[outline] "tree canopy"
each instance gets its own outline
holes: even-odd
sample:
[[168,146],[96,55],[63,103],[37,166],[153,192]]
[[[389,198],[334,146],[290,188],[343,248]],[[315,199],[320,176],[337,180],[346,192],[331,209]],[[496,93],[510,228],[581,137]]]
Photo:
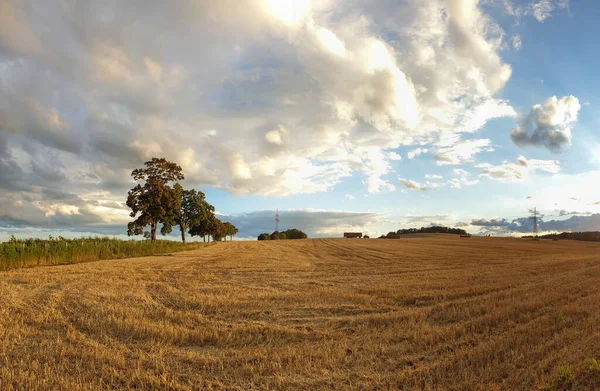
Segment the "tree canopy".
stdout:
[[[158,224],[162,224],[161,234],[165,235],[171,232],[174,226],[179,226],[182,242],[186,243],[186,232],[193,236],[200,236],[218,241],[227,236],[231,238],[238,233],[238,229],[231,223],[222,223],[215,215],[215,207],[208,203],[203,192],[194,189],[186,190],[177,182],[171,187],[169,183],[185,179],[180,166],[163,158],[154,158],[144,163],[144,168],[132,170],[132,177],[137,181],[144,181],[144,183],[139,183],[128,192],[127,204],[132,210],[130,216],[136,219],[128,224],[128,235],[138,235],[142,234],[155,242]],[[150,232],[144,232],[145,226],[150,226]]]
[[145,226],[150,226],[150,231],[149,235],[152,241],[156,241],[156,233],[158,224],[163,223],[169,224],[170,215],[172,210],[177,207],[178,201],[178,194],[174,189],[169,186],[169,182],[185,179],[180,166],[163,158],[151,158],[153,159],[144,163],[145,168],[135,169],[131,175],[136,181],[144,181],[143,185],[139,183],[128,192],[127,205],[131,210],[130,216],[136,219],[128,224],[128,235],[143,235]]
[[257,240],[275,240],[298,239],[305,239],[308,237],[305,233],[300,230],[293,228],[295,229],[289,229],[285,231],[280,231],[278,236],[278,231],[274,231],[272,234],[267,233],[263,233],[258,236]]

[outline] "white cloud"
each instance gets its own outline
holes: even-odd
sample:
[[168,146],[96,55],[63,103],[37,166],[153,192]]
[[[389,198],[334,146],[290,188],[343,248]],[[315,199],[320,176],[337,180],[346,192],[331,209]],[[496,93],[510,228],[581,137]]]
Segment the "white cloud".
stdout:
[[452,171],[457,177],[451,179],[447,182],[450,187],[454,188],[459,189],[466,186],[471,186],[479,183],[479,179],[472,179],[471,173],[463,169],[457,168]]
[[282,145],[283,144],[283,140],[282,135],[286,132],[285,128],[284,128],[280,126],[278,129],[274,129],[269,131],[265,134],[265,139],[270,143],[278,145]]
[[443,179],[443,176],[434,174],[426,174],[425,177],[427,179],[435,180],[439,180]]
[[577,120],[578,113],[581,107],[577,98],[573,96],[565,96],[559,99],[555,96],[549,98],[542,104],[538,104],[534,105],[528,115],[522,118],[519,125],[512,130],[511,137],[515,144],[522,146],[543,146],[552,151],[556,152],[571,144],[571,129]]
[[345,197],[346,198],[350,200],[354,200],[355,198],[356,197],[350,194],[346,194]]
[[400,177],[398,177],[399,182],[406,188],[411,190],[424,191],[425,191],[437,188],[442,186],[444,185],[440,183],[427,181],[426,183],[420,183],[416,181],[412,180],[405,179]]
[[476,139],[474,140],[468,140],[453,142],[448,146],[443,146],[436,148],[435,157],[438,165],[456,165],[473,161],[476,154],[483,152],[490,152],[494,150],[491,146],[491,141],[488,139]]
[[[0,123],[3,149],[20,152],[2,154],[0,197],[8,203],[19,196],[32,211],[34,201],[52,205],[49,194],[64,192],[57,214],[74,206],[85,216],[87,203],[122,199],[130,183],[129,173],[152,155],[159,154],[184,166],[188,186],[211,185],[234,193],[276,196],[324,192],[358,171],[369,193],[394,191],[392,162],[401,159],[396,148],[414,146],[407,158],[434,151],[441,164],[459,164],[492,147],[480,140],[462,141],[456,134],[477,131],[493,118],[514,116],[510,103],[496,97],[511,76],[511,68],[499,55],[505,40],[504,30],[473,1],[448,1],[390,2],[374,7],[369,2],[248,0],[241,8],[236,0],[185,2],[174,8],[169,2],[103,2],[84,0],[75,6],[58,0],[6,1],[0,4]],[[40,180],[31,170],[32,161],[39,167],[55,167],[55,173],[43,172],[49,180]]]
[[398,153],[394,152],[388,152],[387,155],[386,155],[389,160],[397,161],[402,160],[402,158]]
[[506,13],[512,16],[519,18],[525,16],[533,16],[538,22],[542,22],[551,17],[553,12],[558,8],[566,9],[569,8],[569,0],[536,0],[525,6],[514,6],[511,0],[504,0],[504,4]]
[[554,3],[550,0],[540,0],[532,4],[532,12],[533,16],[540,22],[542,22],[546,19],[551,16],[551,13],[554,9]]
[[511,38],[511,43],[513,47],[516,51],[519,51],[521,49],[522,45],[522,41],[520,36],[518,35],[516,35]]
[[408,152],[407,155],[408,159],[413,159],[418,156],[422,154],[427,153],[429,150],[426,148],[420,148],[420,147]]
[[537,171],[541,171],[553,174],[557,174],[560,170],[560,162],[556,160],[543,160],[529,159],[529,160],[522,156],[520,156],[514,163],[504,162],[503,164],[494,166],[488,163],[477,164],[475,167],[482,169],[482,176],[503,181],[520,181],[526,179],[530,173]]

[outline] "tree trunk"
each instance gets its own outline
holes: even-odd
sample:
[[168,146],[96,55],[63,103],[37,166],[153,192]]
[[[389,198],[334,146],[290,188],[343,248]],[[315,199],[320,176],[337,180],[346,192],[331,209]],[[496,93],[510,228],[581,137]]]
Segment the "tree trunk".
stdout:
[[156,235],[157,225],[156,223],[152,223],[151,226],[151,238],[152,242],[155,242],[156,240]]
[[185,245],[186,242],[185,231],[185,224],[180,224],[181,234],[182,241]]

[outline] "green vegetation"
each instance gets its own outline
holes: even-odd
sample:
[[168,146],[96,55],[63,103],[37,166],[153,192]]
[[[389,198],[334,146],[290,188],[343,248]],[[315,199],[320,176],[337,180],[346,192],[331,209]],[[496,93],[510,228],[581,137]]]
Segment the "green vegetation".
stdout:
[[590,360],[590,362],[589,369],[595,371],[600,371],[600,362],[594,358]]
[[541,389],[544,391],[555,391],[553,390],[561,389],[575,380],[575,376],[573,371],[570,366],[566,365],[559,365],[557,369],[557,373],[555,379],[551,380]]
[[[229,222],[222,223],[214,214],[215,207],[207,202],[203,192],[194,190],[186,190],[177,182],[171,187],[169,183],[185,179],[182,168],[178,165],[163,158],[151,158],[153,159],[144,163],[145,167],[133,170],[131,176],[137,181],[142,181],[128,192],[127,205],[132,211],[129,216],[136,219],[128,224],[128,235],[142,235],[156,242],[156,232],[159,224],[162,224],[161,234],[165,235],[171,232],[174,226],[180,226],[182,242],[186,243],[186,231],[193,236],[200,236],[218,241],[229,236],[231,241],[233,235],[238,234],[238,229]],[[150,231],[144,231],[146,226],[150,226]]]
[[[127,224],[127,235],[141,235],[150,240],[138,241],[126,241],[115,239],[94,237],[68,240],[62,237],[54,238],[50,236],[48,240],[28,239],[19,240],[12,236],[10,242],[0,243],[0,270],[40,265],[55,265],[100,260],[163,254],[171,252],[196,249],[204,245],[197,243],[186,244],[186,231],[193,236],[200,236],[218,241],[229,236],[231,240],[239,231],[234,225],[228,222],[222,222],[214,215],[215,208],[207,202],[203,192],[194,190],[185,190],[178,182],[171,186],[171,182],[183,180],[184,174],[180,166],[163,158],[154,158],[144,163],[145,167],[133,170],[132,177],[139,183],[128,192],[127,205],[131,210],[130,216],[135,219]],[[165,235],[172,232],[174,226],[179,226],[181,234],[182,243],[164,240],[157,240],[157,228],[162,223],[161,234]],[[149,226],[151,231],[144,231]]]
[[559,365],[557,371],[557,380],[561,383],[568,383],[574,380],[575,377],[573,371],[570,366],[566,365]]
[[404,229],[400,229],[395,232],[390,232],[386,235],[383,235],[379,238],[387,238],[387,239],[400,237],[402,235],[422,233],[440,233],[449,234],[466,235],[467,233],[465,230],[457,228],[452,228],[441,226],[433,226],[429,227],[421,227],[420,229],[414,228]]
[[152,241],[146,240],[140,241],[132,240],[126,241],[108,238],[92,237],[76,239],[66,239],[62,237],[54,238],[50,236],[48,240],[36,239],[28,239],[20,240],[12,236],[9,242],[0,243],[0,270],[43,265],[51,265],[66,264],[100,260],[157,255],[180,251],[197,249],[206,245],[199,243],[186,244],[174,241],[160,240]]
[[[558,234],[550,234],[538,236],[539,238],[546,239],[574,240],[587,241],[592,241],[596,242],[600,241],[600,231],[587,231],[585,232],[565,232]],[[534,236],[525,236],[522,238],[531,238]]]
[[306,239],[308,236],[303,231],[293,228],[294,229],[289,229],[285,231],[275,231],[271,234],[265,233],[260,234],[257,239],[260,240],[275,240],[298,239]]

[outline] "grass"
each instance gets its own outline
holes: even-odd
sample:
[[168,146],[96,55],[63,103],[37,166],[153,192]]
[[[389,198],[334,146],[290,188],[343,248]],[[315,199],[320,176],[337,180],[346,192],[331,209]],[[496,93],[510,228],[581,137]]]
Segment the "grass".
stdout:
[[45,265],[52,265],[76,263],[100,260],[115,259],[162,254],[179,251],[198,249],[205,245],[198,243],[183,244],[179,242],[164,240],[158,240],[154,243],[146,240],[134,240],[126,241],[108,238],[94,237],[75,239],[55,238],[51,236],[48,240],[32,239],[26,239],[20,240],[13,237],[9,242],[0,243],[0,270]]
[[[591,369],[589,360],[600,352],[600,312],[596,309],[600,296],[600,262],[597,243],[565,241],[523,241],[518,239],[438,237],[395,240],[311,240],[219,243],[201,250],[160,256],[0,272],[0,389],[73,390],[132,389],[205,390],[540,390],[551,382],[554,390],[597,390],[600,386],[600,371]],[[557,366],[569,363],[568,369],[558,373]]]

